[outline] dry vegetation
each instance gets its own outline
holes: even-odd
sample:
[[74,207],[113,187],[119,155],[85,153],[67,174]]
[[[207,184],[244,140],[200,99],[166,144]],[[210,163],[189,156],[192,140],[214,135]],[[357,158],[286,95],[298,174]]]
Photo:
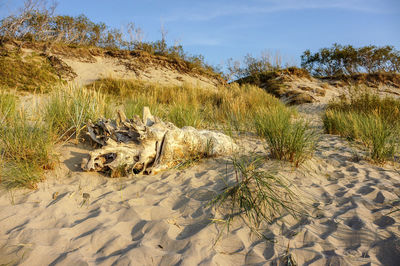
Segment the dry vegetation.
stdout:
[[255,86],[247,85],[240,86],[236,84],[232,84],[228,86],[222,86],[215,90],[199,88],[194,87],[190,85],[178,86],[161,86],[157,84],[130,80],[102,79],[88,86],[89,88],[113,95],[120,99],[125,108],[128,117],[141,113],[143,106],[149,106],[152,113],[161,118],[172,122],[180,127],[185,126],[193,126],[199,128],[220,128],[230,129],[236,131],[241,131],[254,129],[253,118],[255,114],[263,114],[268,113],[270,109],[279,106],[284,109],[284,105],[276,98],[270,95],[263,90]]
[[400,100],[388,97],[384,98],[368,93],[363,93],[354,95],[349,98],[343,98],[340,100],[331,102],[328,106],[323,117],[324,125],[327,132],[331,134],[338,134],[346,138],[351,141],[356,140],[360,141],[367,148],[370,159],[377,163],[383,163],[388,160],[394,160],[396,154],[399,150],[400,144]]
[[24,55],[20,53],[15,49],[3,48],[0,47],[0,87],[11,89],[15,89],[33,92],[36,91],[38,92],[49,91],[52,85],[53,86],[61,81],[57,73],[50,63],[48,59],[35,53],[28,55]]
[[171,46],[167,44],[166,35],[166,30],[161,27],[161,39],[153,42],[143,42],[143,31],[132,22],[124,25],[123,29],[111,28],[102,22],[96,23],[92,21],[82,14],[77,16],[59,15],[55,15],[56,4],[48,5],[47,1],[39,0],[26,0],[23,6],[17,14],[7,16],[0,20],[0,47],[8,43],[16,44],[20,50],[23,47],[39,47],[44,54],[57,51],[64,53],[72,48],[78,48],[71,53],[75,56],[81,52],[91,57],[91,51],[98,53],[121,54],[138,53],[165,58],[181,68],[194,73],[216,77],[221,76],[215,69],[206,63],[203,56],[199,55],[191,55],[184,51],[182,45],[176,44]]
[[263,169],[264,157],[256,156],[252,156],[236,157],[232,158],[232,164],[235,170],[234,174],[235,178],[232,184],[227,184],[225,190],[208,203],[222,213],[223,217],[217,221],[222,222],[226,225],[227,232],[229,231],[232,220],[239,215],[246,219],[247,224],[254,232],[258,232],[260,225],[264,222],[271,222],[285,211],[295,217],[299,214],[298,206],[294,203],[297,196],[293,193],[284,180],[275,173],[270,170]]

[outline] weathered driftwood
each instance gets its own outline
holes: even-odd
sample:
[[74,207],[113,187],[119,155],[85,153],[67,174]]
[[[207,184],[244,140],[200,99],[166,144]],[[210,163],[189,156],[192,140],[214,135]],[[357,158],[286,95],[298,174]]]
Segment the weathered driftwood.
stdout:
[[197,130],[191,127],[185,127],[181,129],[171,123],[162,121],[156,117],[152,116],[147,106],[143,110],[143,120],[136,116],[132,119],[127,119],[124,113],[119,111],[117,120],[102,119],[95,124],[89,121],[87,125],[88,130],[88,134],[92,140],[99,144],[101,148],[94,151],[90,152],[90,159],[82,161],[82,169],[86,171],[104,171],[109,170],[137,174],[141,173],[148,174],[172,167],[181,161],[193,157],[205,157],[231,154],[238,147],[231,138],[221,133],[207,130]]

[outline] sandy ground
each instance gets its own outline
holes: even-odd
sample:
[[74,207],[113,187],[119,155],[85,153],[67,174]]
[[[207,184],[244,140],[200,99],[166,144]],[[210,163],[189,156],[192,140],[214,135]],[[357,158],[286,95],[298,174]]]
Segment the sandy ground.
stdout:
[[[143,176],[130,179],[111,179],[96,173],[85,173],[80,171],[79,165],[83,157],[87,156],[88,146],[69,144],[60,148],[61,164],[56,170],[48,173],[47,180],[39,185],[39,190],[33,191],[0,192],[0,256],[2,264],[46,265],[254,265],[277,264],[288,251],[299,265],[400,265],[400,212],[389,213],[400,206],[400,169],[392,165],[377,166],[359,158],[361,152],[337,136],[321,135],[314,158],[295,170],[278,162],[267,162],[278,167],[297,192],[307,213],[298,219],[287,216],[277,219],[271,224],[263,224],[263,232],[269,240],[261,238],[251,232],[241,219],[235,220],[228,234],[221,224],[211,222],[216,212],[206,204],[225,186],[224,179],[231,180],[235,177],[229,158],[209,159],[183,170],[174,169],[152,176]],[[238,141],[245,151],[264,152],[264,143],[257,138],[243,137]],[[309,105],[300,108],[303,114],[316,121],[315,126],[320,126],[315,113],[321,106]],[[54,192],[59,194],[54,200]]]

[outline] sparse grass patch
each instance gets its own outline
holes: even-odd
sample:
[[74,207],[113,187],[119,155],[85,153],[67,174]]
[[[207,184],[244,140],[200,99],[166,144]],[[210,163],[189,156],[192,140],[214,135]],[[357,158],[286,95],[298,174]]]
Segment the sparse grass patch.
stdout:
[[234,174],[233,183],[228,185],[220,194],[210,201],[209,205],[221,210],[228,230],[231,222],[236,216],[240,216],[246,219],[248,224],[251,229],[258,229],[262,222],[272,222],[274,218],[280,217],[285,211],[296,218],[299,212],[295,205],[296,196],[281,178],[269,171],[262,170],[264,158],[257,156],[251,156],[249,157],[233,157],[232,162],[234,169]]
[[348,139],[349,141],[358,140],[367,148],[369,158],[376,163],[382,164],[388,160],[393,159],[400,145],[400,100],[388,97],[382,98],[376,95],[372,95],[368,93],[361,93],[363,94],[353,96],[349,99],[342,99],[329,104],[323,116],[324,127],[327,133],[332,134],[337,134]]
[[315,147],[316,137],[316,132],[309,127],[308,123],[302,120],[293,121],[293,112],[289,112],[290,109],[280,107],[282,108],[272,108],[268,113],[260,114],[256,114],[254,118],[254,122],[257,134],[265,139],[268,145],[272,158],[291,162],[297,167],[308,158],[312,155]]

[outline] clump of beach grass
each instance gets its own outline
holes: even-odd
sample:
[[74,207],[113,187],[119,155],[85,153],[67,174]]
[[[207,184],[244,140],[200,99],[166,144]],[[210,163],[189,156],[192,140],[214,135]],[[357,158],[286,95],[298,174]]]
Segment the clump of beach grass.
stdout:
[[44,119],[54,133],[62,138],[66,138],[67,139],[73,136],[79,138],[80,134],[86,123],[90,120],[94,121],[98,118],[111,115],[111,106],[112,106],[106,96],[98,91],[88,89],[74,85],[69,85],[56,88],[50,93],[48,101],[44,107]]
[[0,124],[4,124],[8,121],[9,121],[11,117],[15,116],[17,103],[17,97],[14,95],[8,92],[2,91],[0,91]]
[[36,184],[43,179],[44,170],[53,169],[57,159],[53,152],[54,145],[53,138],[51,131],[39,121],[31,121],[27,119],[25,114],[21,111],[9,120],[7,124],[0,128],[0,153],[1,157],[0,174],[1,181],[4,186],[9,189],[19,187],[36,188]]
[[366,92],[356,95],[352,95],[350,99],[343,98],[338,101],[334,101],[329,104],[323,116],[324,127],[327,133],[332,134],[337,134],[351,141],[359,141],[366,147],[369,158],[375,163],[382,164],[389,160],[393,160],[395,155],[399,148],[400,142],[400,100],[388,97],[383,98]]
[[295,120],[293,116],[295,112],[287,108],[280,107],[278,108],[270,108],[266,111],[257,113],[254,118],[254,122],[257,134],[265,139],[268,145],[272,158],[291,162],[297,167],[313,154],[315,147],[317,136],[316,131],[310,128],[309,124],[305,121],[299,119]]
[[257,231],[262,222],[272,222],[274,219],[283,215],[283,213],[288,213],[296,218],[299,213],[299,209],[295,205],[297,196],[289,187],[283,178],[272,172],[262,168],[265,158],[260,156],[242,156],[232,158],[233,172],[233,178],[230,185],[228,180],[226,187],[222,192],[209,202],[209,205],[221,211],[224,216],[223,220],[217,220],[225,223],[228,231],[231,223],[235,217],[240,216],[246,220],[249,227],[253,230]]
[[178,127],[191,126],[197,128],[201,127],[203,123],[203,116],[201,110],[200,110],[194,106],[187,106],[175,104],[175,105],[171,106],[167,115],[167,119],[172,122]]

